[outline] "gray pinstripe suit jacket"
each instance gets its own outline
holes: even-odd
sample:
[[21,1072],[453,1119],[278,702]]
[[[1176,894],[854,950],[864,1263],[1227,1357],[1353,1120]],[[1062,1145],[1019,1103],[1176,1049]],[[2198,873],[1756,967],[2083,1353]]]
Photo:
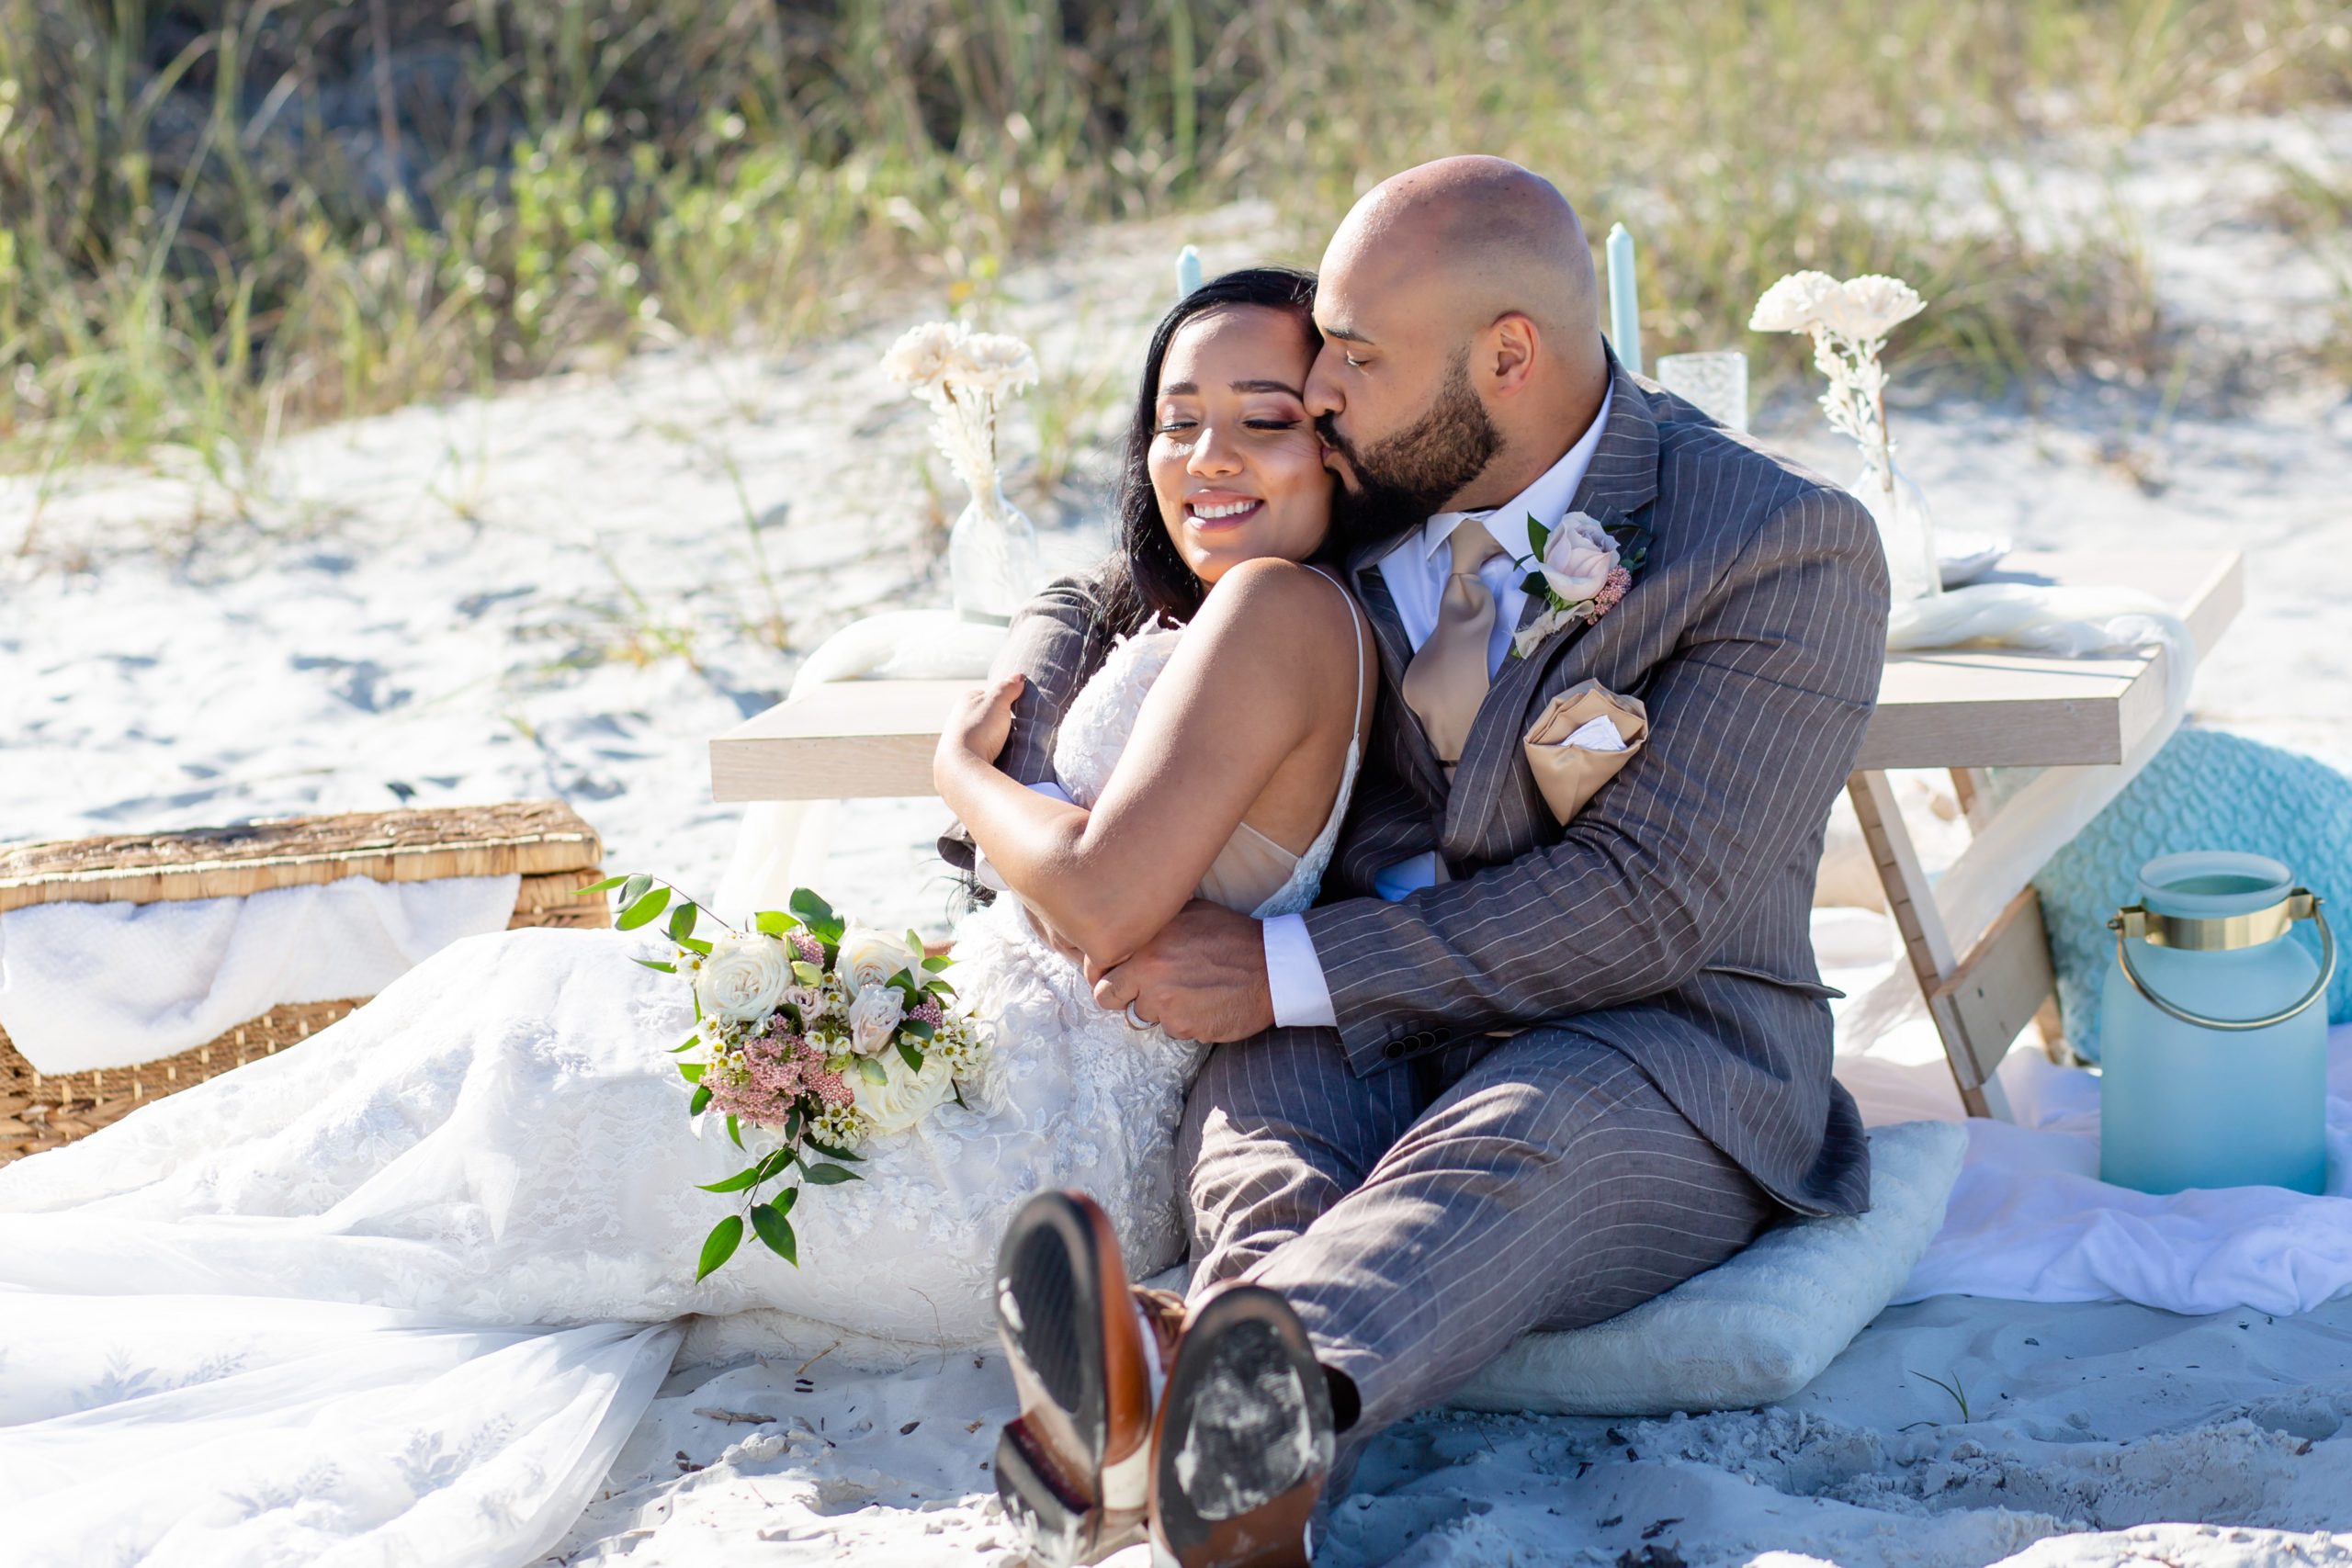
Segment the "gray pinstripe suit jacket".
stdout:
[[[1342,1049],[1362,1075],[1483,1036],[1547,1023],[1600,1041],[1633,1059],[1690,1122],[1783,1204],[1804,1213],[1858,1212],[1868,1205],[1868,1153],[1854,1104],[1831,1079],[1831,1021],[1811,948],[1808,914],[1827,812],[1855,757],[1878,690],[1887,606],[1886,573],[1871,519],[1854,498],[1721,427],[1612,361],[1614,404],[1573,508],[1648,529],[1648,560],[1624,601],[1592,626],[1566,629],[1498,671],[1450,788],[1414,717],[1394,695],[1412,652],[1379,573],[1359,560],[1353,578],[1375,629],[1385,678],[1369,753],[1331,876],[1306,921],[1331,991]],[[1645,749],[1564,828],[1551,815],[1522,757],[1521,738],[1551,696],[1585,678],[1644,699],[1652,727]],[[1055,723],[1107,645],[1091,592],[1075,581],[1055,584],[1020,616],[999,666],[1031,675],[1002,765],[1027,783],[1048,777]],[[1396,904],[1369,896],[1375,871],[1435,849],[1454,878]]]

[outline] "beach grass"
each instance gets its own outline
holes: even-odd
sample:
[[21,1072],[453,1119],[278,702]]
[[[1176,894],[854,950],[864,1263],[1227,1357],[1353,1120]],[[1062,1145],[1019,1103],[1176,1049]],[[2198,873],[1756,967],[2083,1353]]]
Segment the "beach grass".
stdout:
[[[688,340],[786,349],[907,299],[910,287],[983,319],[1007,265],[1099,222],[1267,199],[1281,215],[1264,253],[1311,264],[1329,224],[1379,175],[1450,150],[1503,152],[1554,175],[1600,233],[1623,220],[1640,238],[1649,351],[1742,344],[1785,370],[1799,346],[1744,333],[1756,292],[1792,267],[1899,273],[1938,302],[1905,348],[1918,369],[1946,367],[1993,387],[2089,365],[2160,375],[2163,331],[2136,239],[2121,216],[2040,235],[1994,172],[2048,135],[2352,97],[2352,6],[2321,0],[1789,0],[1559,6],[1534,0],[1354,0],[1302,7],[1226,0],[838,0],[825,6],[754,0],[0,0],[0,471],[46,473],[87,459],[194,461],[232,487],[280,431]],[[1039,483],[1057,484],[1120,385],[1074,378],[1052,389]],[[1966,172],[1965,191],[1890,188],[1873,171],[1912,159]]]

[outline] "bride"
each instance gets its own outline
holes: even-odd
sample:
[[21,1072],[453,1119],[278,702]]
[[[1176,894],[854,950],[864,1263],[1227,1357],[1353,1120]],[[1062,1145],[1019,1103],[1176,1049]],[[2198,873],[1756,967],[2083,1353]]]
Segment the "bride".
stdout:
[[697,1284],[700,1240],[732,1201],[696,1190],[741,1163],[723,1139],[691,1136],[670,1045],[688,1025],[681,987],[626,961],[645,940],[620,932],[513,931],[456,943],[306,1045],[175,1094],[84,1142],[0,1169],[0,1507],[11,1562],[528,1563],[563,1538],[693,1331],[695,1359],[774,1348],[836,1346],[878,1363],[994,1337],[993,1261],[1004,1224],[1037,1189],[1080,1187],[1102,1199],[1139,1275],[1179,1260],[1172,1133],[1199,1049],[1096,1006],[1081,966],[1117,964],[1196,896],[1263,916],[1304,908],[1315,897],[1352,787],[1375,682],[1361,612],[1320,569],[1331,487],[1301,393],[1317,348],[1306,275],[1257,268],[1215,280],[1180,303],[1152,337],[1129,446],[1120,550],[1091,590],[1110,651],[1064,716],[1053,752],[1060,795],[1024,788],[994,768],[1021,682],[997,682],[966,703],[940,743],[937,783],[1012,896],[965,922],[950,979],[996,1038],[987,1093],[865,1145],[865,1181],[817,1190],[794,1211],[800,1267],[753,1247]]

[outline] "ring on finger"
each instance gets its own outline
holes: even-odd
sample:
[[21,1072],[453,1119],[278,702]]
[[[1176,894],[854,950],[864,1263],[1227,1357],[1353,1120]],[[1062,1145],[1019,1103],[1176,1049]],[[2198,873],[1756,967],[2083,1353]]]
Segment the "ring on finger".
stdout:
[[1141,1018],[1136,1011],[1135,1003],[1131,1000],[1124,1010],[1125,1019],[1130,1028],[1140,1031],[1154,1027],[1149,1021]]

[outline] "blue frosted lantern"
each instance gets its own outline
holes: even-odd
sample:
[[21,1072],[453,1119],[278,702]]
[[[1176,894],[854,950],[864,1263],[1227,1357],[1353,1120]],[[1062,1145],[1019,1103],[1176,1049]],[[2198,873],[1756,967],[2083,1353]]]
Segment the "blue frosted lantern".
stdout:
[[[2150,1193],[2266,1184],[2317,1194],[2325,1181],[2326,1019],[2318,1007],[2335,968],[2335,943],[2315,895],[2293,885],[2288,867],[2262,856],[2225,852],[2194,852],[2151,860],[2138,874],[2142,901],[2116,915],[2117,963],[2105,978],[2099,1030],[2102,1074],[2101,1179]],[[2314,921],[2323,945],[2318,960],[2287,935],[2295,922]]]

